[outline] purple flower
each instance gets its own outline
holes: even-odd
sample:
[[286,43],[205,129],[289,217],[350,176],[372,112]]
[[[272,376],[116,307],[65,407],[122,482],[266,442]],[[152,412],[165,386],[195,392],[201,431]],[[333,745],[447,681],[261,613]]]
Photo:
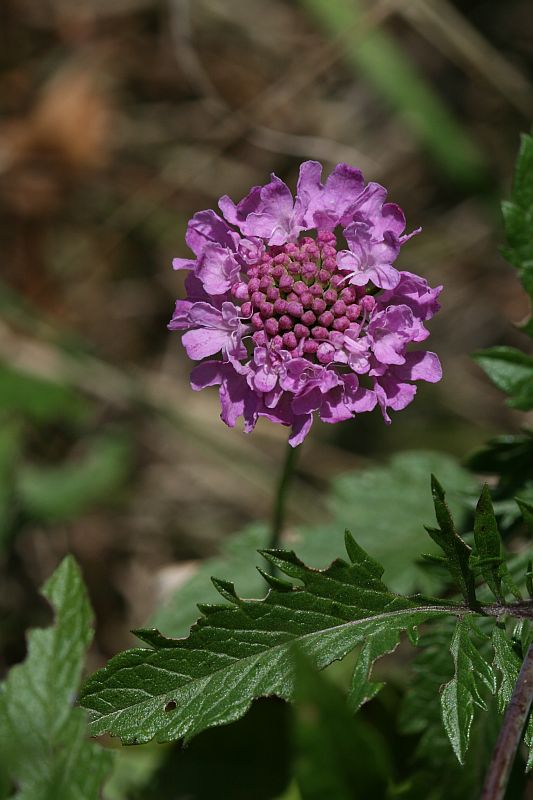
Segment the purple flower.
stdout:
[[174,259],[173,268],[189,270],[186,280],[187,299],[177,301],[169,329],[184,331],[182,342],[190,359],[198,362],[190,376],[193,390],[219,386],[223,422],[233,427],[240,416],[249,432],[261,416],[292,428],[289,441],[294,447],[304,440],[316,415],[325,422],[336,423],[379,406],[386,422],[390,422],[389,410],[401,410],[415,398],[417,380],[438,381],[442,372],[436,354],[408,349],[412,343],[423,341],[429,334],[424,324],[440,309],[437,299],[442,287],[431,288],[423,278],[393,267],[402,245],[416,232],[405,236],[405,218],[399,206],[386,202],[386,190],[376,182],[365,185],[361,172],[346,164],[338,164],[323,184],[321,164],[310,161],[302,164],[295,199],[284,182],[274,175],[264,187],[256,186],[237,204],[225,195],[218,203],[223,217],[211,210],[197,212],[189,223],[185,239],[195,258]]

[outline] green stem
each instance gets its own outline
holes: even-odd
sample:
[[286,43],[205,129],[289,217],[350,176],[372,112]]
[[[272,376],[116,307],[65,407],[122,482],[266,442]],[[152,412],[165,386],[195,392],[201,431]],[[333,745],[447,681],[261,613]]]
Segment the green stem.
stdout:
[[277,487],[275,498],[272,518],[269,544],[269,548],[274,549],[278,549],[285,518],[286,502],[289,485],[293,472],[299,447],[294,448],[287,444],[284,462]]
[[505,713],[501,729],[495,746],[480,800],[503,800],[511,772],[516,753],[520,744],[524,727],[526,723],[533,699],[533,644],[527,652],[510,700]]

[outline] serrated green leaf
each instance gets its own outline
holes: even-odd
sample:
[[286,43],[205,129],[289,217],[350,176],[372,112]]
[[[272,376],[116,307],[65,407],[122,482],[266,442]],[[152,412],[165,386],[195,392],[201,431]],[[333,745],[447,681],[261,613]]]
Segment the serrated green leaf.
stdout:
[[521,410],[530,410],[533,406],[533,357],[511,347],[499,346],[472,354],[474,359],[479,364],[496,386],[509,395],[508,403],[511,407]]
[[476,604],[474,577],[469,564],[471,549],[457,533],[450,510],[446,502],[444,490],[433,474],[431,480],[431,485],[436,518],[439,525],[438,529],[427,527],[426,529],[430,536],[443,551],[447,562],[447,567],[454,581],[461,592],[467,604],[473,608]]
[[160,741],[191,737],[209,727],[229,722],[241,717],[256,697],[276,695],[289,700],[294,693],[293,649],[295,645],[320,669],[343,657],[370,635],[392,628],[410,628],[443,613],[457,613],[457,606],[429,604],[391,593],[378,577],[379,566],[350,542],[351,564],[339,559],[323,572],[309,568],[291,552],[265,551],[265,556],[280,572],[298,582],[290,592],[271,590],[264,600],[244,600],[236,595],[231,584],[219,581],[218,586],[232,605],[215,609],[195,625],[187,639],[169,641],[169,646],[152,649],[137,648],[118,655],[88,681],[83,690],[81,704],[91,711],[93,734],[109,732],[128,742],[145,742],[155,737]]
[[476,566],[480,571],[486,583],[499,602],[505,603],[505,598],[502,592],[502,582],[506,591],[511,592],[519,602],[523,597],[510,575],[505,559],[501,538],[496,519],[488,486],[484,484],[476,509],[474,523],[474,536],[477,550],[476,559]]
[[469,742],[475,707],[486,709],[486,705],[480,690],[480,684],[484,684],[493,694],[496,690],[495,672],[474,643],[473,638],[480,635],[472,620],[472,615],[467,615],[457,621],[455,631],[449,648],[455,664],[455,675],[442,689],[441,698],[442,716],[445,729],[459,762],[463,764]]
[[[400,712],[400,731],[418,737],[414,761],[409,771],[419,776],[421,790],[413,796],[418,800],[461,800],[479,797],[498,732],[500,721],[495,702],[489,693],[487,698],[488,710],[476,716],[472,724],[469,747],[462,767],[458,761],[443,726],[440,698],[440,689],[453,676],[454,666],[449,646],[455,627],[455,621],[452,617],[428,623],[421,636],[417,652],[412,663],[412,673],[408,689],[403,699]],[[492,628],[494,620],[478,618],[477,623],[487,634]],[[490,640],[481,639],[480,646],[486,658],[491,656]]]
[[373,664],[381,657],[394,651],[398,645],[400,640],[401,628],[390,627],[371,634],[361,649],[353,672],[351,689],[348,698],[348,703],[351,710],[355,712],[366,702],[374,698],[384,685],[383,683],[370,680]]
[[87,731],[84,712],[72,707],[80,681],[86,649],[92,637],[91,624],[92,615],[79,569],[72,557],[66,557],[42,589],[42,593],[55,610],[55,622],[50,628],[32,630],[28,638],[28,654],[25,662],[11,669],[0,693],[0,739],[1,769],[5,770],[8,778],[18,787],[17,800],[97,800],[102,783],[111,766],[111,755],[101,747],[87,741]]
[[[504,714],[513,692],[527,647],[523,650],[520,643],[513,642],[504,629],[498,625],[493,630],[492,639],[494,650],[494,663],[501,676],[497,695],[499,713]],[[528,750],[527,769],[530,770],[533,765],[533,718],[530,717],[525,728],[523,737]]]

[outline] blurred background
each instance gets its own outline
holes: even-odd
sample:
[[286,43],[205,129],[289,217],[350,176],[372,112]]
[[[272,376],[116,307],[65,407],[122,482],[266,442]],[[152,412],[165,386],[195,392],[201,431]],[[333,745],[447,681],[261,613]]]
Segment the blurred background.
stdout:
[[273,171],[294,187],[300,160],[319,159],[327,169],[345,160],[390,189],[390,199],[404,207],[410,228],[425,228],[402,252],[400,265],[444,286],[442,311],[432,324],[431,348],[440,353],[446,378],[438,385],[421,385],[417,400],[386,428],[377,412],[335,427],[316,424],[304,448],[289,508],[294,528],[329,519],[326,493],[333,477],[380,462],[405,449],[431,449],[462,458],[493,433],[517,430],[523,419],[513,414],[469,357],[471,351],[495,344],[524,345],[513,325],[527,315],[527,303],[514,274],[497,252],[502,240],[499,203],[507,195],[520,132],[529,130],[533,112],[533,10],[530,1],[372,0],[64,0],[3,0],[0,9],[0,615],[0,672],[24,656],[24,628],[47,621],[49,613],[36,590],[66,552],[73,552],[81,563],[98,620],[94,665],[133,642],[129,630],[146,622],[158,603],[197,572],[199,561],[218,552],[222,539],[267,515],[287,431],[263,421],[251,437],[221,424],[216,389],[193,394],[188,385],[189,366],[176,335],[165,330],[183,281],[170,267],[172,257],[188,255],[183,238],[189,216],[227,194],[237,200]]

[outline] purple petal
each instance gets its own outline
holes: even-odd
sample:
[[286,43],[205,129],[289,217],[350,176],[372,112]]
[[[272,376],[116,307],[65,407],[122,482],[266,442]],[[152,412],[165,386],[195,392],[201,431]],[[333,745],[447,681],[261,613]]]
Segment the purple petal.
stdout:
[[326,394],[320,410],[320,419],[325,422],[331,424],[344,421],[351,418],[352,414],[350,410],[347,406],[344,400],[344,392],[342,387],[338,386]]
[[292,429],[288,441],[292,447],[296,447],[302,443],[310,430],[313,422],[313,418],[312,413],[308,415],[295,416],[292,425]]
[[239,239],[238,234],[230,229],[227,223],[213,211],[211,209],[197,212],[189,222],[185,238],[187,244],[198,258],[202,255],[206,246],[212,243],[217,243],[223,246],[235,250]]
[[182,342],[189,357],[194,360],[200,360],[206,357],[216,354],[225,348],[228,342],[228,331],[205,328],[201,328],[185,332],[182,338]]
[[295,397],[292,404],[292,408],[295,414],[307,414],[320,408],[323,400],[323,396],[320,386],[314,386],[302,394]]
[[[393,267],[387,264],[379,264],[368,269],[365,273],[375,286],[386,290],[390,290],[397,286],[400,280],[400,273]],[[350,283],[357,285],[365,285],[356,281],[362,273],[359,274],[350,279]]]
[[172,266],[174,270],[179,270],[183,269],[187,270],[191,270],[195,269],[197,263],[196,260],[191,260],[187,258],[179,258],[177,257],[172,260]]
[[395,368],[395,374],[400,378],[406,380],[422,380],[433,383],[440,381],[442,377],[442,368],[438,357],[434,352],[418,351],[407,353],[405,364],[399,367]]
[[191,325],[190,316],[190,311],[193,305],[194,304],[187,300],[177,300],[175,306],[173,316],[167,327],[171,330],[178,330],[187,328]]
[[218,205],[223,215],[228,222],[237,227],[241,227],[241,223],[245,221],[248,215],[256,211],[260,202],[261,190],[262,186],[254,186],[243,199],[236,204],[226,195],[220,198]]
[[327,179],[324,186],[321,182],[322,166],[317,162],[309,161],[302,164],[297,189],[297,201],[301,209],[304,223],[306,228],[317,227],[323,229],[333,229],[337,224],[341,224],[347,212],[354,204],[363,191],[364,185],[364,180],[360,171],[347,164],[341,164],[337,165]]
[[223,380],[222,371],[223,363],[219,361],[207,361],[195,366],[191,372],[190,379],[191,386],[193,390],[198,391],[211,386],[220,384]]
[[437,298],[442,290],[442,285],[432,289],[424,278],[410,272],[402,271],[400,275],[400,281],[393,291],[385,292],[379,297],[379,301],[383,306],[393,304],[403,304],[408,306],[416,317],[423,321],[430,319],[441,308]]
[[357,212],[358,218],[365,218],[371,220],[379,213],[387,197],[387,190],[379,184],[374,182],[370,182],[357,200],[353,208],[353,212]]
[[201,280],[204,287],[207,293],[217,295],[223,294],[228,291],[238,278],[240,270],[240,266],[227,248],[223,248],[218,245],[207,245],[202,256],[200,258],[196,272],[197,277]]
[[406,222],[404,213],[398,205],[393,203],[387,203],[382,206],[380,213],[373,217],[372,222],[372,238],[377,239],[383,239],[385,233],[388,232],[392,233],[399,238],[405,229]]
[[261,189],[260,201],[256,211],[248,215],[241,225],[241,229],[246,236],[255,236],[268,240],[270,245],[280,245],[286,243],[291,236],[303,229],[301,227],[297,230],[292,229],[291,220],[293,215],[294,205],[292,195],[287,185],[276,176],[272,175],[271,182]]

